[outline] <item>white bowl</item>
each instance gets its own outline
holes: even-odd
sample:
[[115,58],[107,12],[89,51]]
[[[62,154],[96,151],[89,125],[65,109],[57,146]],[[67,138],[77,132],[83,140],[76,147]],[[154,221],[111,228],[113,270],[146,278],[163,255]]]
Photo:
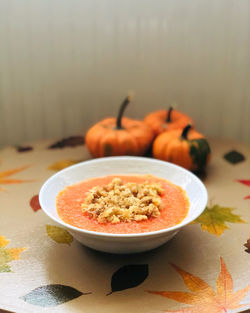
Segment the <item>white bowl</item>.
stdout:
[[[194,220],[202,213],[206,206],[207,202],[207,192],[205,187],[201,181],[192,173],[179,166],[166,162],[149,158],[124,156],[120,157],[112,157],[100,158],[76,164],[65,169],[55,174],[47,180],[40,190],[39,199],[43,211],[53,220],[69,231],[76,239],[84,245],[93,249],[106,252],[123,254],[124,253],[137,253],[153,249],[165,243],[173,237],[180,229]],[[111,175],[114,174],[149,174],[169,180],[175,184],[181,186],[186,192],[190,202],[190,209],[185,219],[179,224],[169,228],[161,230],[135,234],[111,234],[85,230],[69,225],[61,220],[57,213],[56,206],[56,197],[59,192],[67,186],[84,180],[93,177]]]

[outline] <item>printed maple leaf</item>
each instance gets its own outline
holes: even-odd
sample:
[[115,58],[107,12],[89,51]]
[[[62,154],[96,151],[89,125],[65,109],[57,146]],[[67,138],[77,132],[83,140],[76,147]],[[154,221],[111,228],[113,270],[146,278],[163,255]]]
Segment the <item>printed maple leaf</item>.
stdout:
[[[31,180],[12,179],[7,178],[24,170],[30,166],[24,166],[22,167],[13,169],[0,172],[0,184],[16,184],[28,182],[31,182]],[[0,191],[5,189],[0,187]]]
[[219,205],[215,205],[211,207],[206,207],[205,211],[191,224],[198,223],[201,225],[202,230],[204,230],[212,234],[219,236],[224,233],[225,230],[229,228],[225,223],[227,222],[232,223],[245,223],[245,221],[241,219],[242,218],[238,215],[231,213],[235,209],[226,207],[220,207]]
[[221,266],[221,270],[217,280],[216,288],[216,292],[204,281],[200,278],[191,274],[172,264],[173,268],[181,275],[184,282],[187,287],[191,292],[167,291],[147,291],[150,293],[158,295],[183,303],[192,305],[179,310],[164,311],[166,312],[177,313],[225,313],[229,310],[233,310],[250,305],[248,304],[239,304],[241,302],[250,290],[250,285],[242,289],[235,292],[233,290],[233,282],[232,277],[227,269],[222,257],[220,258]]
[[[242,179],[237,179],[236,181],[240,183],[250,187],[250,180]],[[245,201],[247,199],[250,199],[250,195],[248,195],[244,197]]]
[[239,179],[236,181],[247,186],[250,186],[250,180],[243,179]]
[[4,237],[0,235],[0,273],[3,272],[9,272],[11,271],[10,267],[7,263],[11,262],[11,261],[19,259],[19,257],[20,253],[24,251],[27,248],[6,248],[9,242],[9,240],[6,240],[5,237]]
[[250,253],[250,239],[248,239],[246,243],[243,245],[246,247],[245,252]]

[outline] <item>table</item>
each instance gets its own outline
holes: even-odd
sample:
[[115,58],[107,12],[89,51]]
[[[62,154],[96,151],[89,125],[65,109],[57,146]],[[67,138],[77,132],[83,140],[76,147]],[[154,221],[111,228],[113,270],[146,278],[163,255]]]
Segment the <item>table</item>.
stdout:
[[205,177],[202,178],[208,190],[209,196],[208,209],[195,223],[187,226],[174,237],[170,242],[155,250],[137,255],[109,255],[86,248],[73,239],[69,233],[56,225],[43,212],[40,208],[37,196],[42,185],[57,170],[90,157],[81,137],[75,136],[55,142],[51,140],[41,141],[19,147],[5,147],[0,152],[0,309],[21,313],[60,312],[83,313],[129,313],[185,312],[213,313],[226,312],[241,312],[250,308],[250,161],[250,147],[238,142],[210,139],[213,156]]

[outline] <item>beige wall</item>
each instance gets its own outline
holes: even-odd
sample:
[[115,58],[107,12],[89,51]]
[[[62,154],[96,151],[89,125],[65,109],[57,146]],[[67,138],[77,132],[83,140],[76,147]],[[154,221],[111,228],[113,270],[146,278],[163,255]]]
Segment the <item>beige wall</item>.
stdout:
[[211,136],[236,138],[250,142],[250,0],[244,0],[29,0],[0,0],[0,144],[15,143],[38,138],[68,135],[88,128],[92,123],[105,116],[116,113],[118,105],[129,89],[136,90],[136,99],[127,112],[130,116],[141,118],[148,112],[177,102],[178,108],[190,114],[196,122],[197,128]]

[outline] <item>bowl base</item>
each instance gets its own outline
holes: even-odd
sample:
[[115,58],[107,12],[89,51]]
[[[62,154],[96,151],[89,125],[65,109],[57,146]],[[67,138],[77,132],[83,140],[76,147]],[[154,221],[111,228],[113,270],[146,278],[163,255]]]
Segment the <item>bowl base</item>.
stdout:
[[133,254],[145,252],[159,247],[167,242],[179,232],[179,230],[177,230],[154,238],[148,237],[149,238],[144,238],[143,242],[138,242],[138,238],[134,239],[132,238],[128,241],[110,241],[110,238],[106,240],[102,238],[102,240],[98,241],[89,237],[86,237],[81,234],[73,232],[70,232],[75,239],[83,245],[94,250],[114,254]]

